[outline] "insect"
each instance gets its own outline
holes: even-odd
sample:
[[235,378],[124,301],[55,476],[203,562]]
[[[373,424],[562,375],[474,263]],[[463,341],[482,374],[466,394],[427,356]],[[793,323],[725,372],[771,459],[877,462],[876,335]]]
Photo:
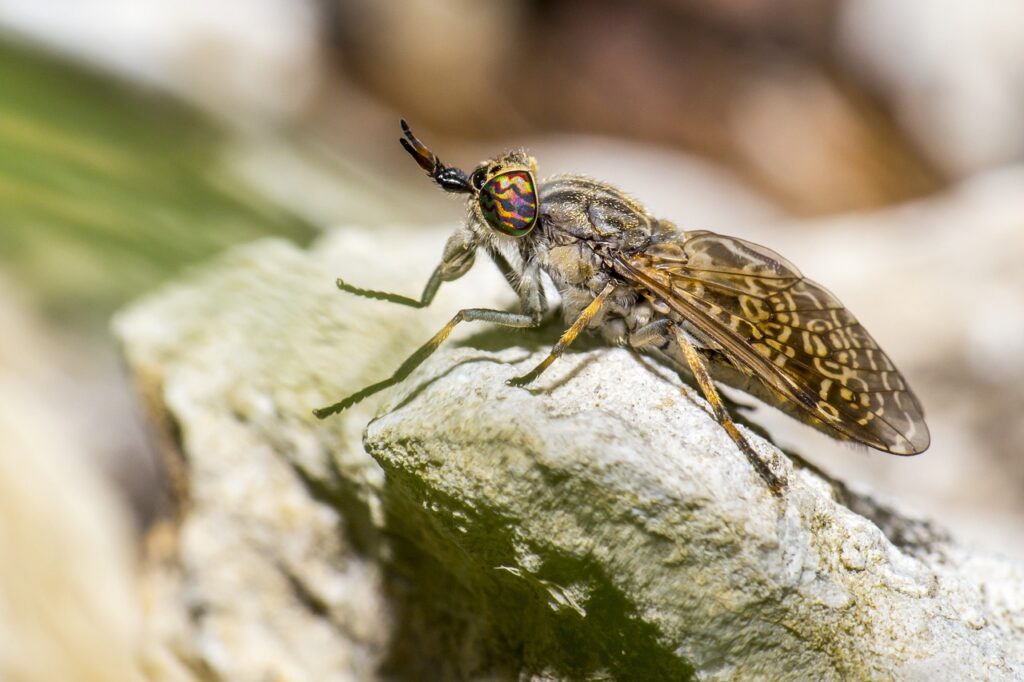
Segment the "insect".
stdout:
[[597,331],[606,342],[659,352],[691,371],[718,421],[772,491],[780,495],[785,483],[760,457],[732,421],[712,378],[736,386],[833,437],[855,441],[892,454],[909,455],[925,451],[930,440],[921,405],[889,358],[848,310],[829,291],[802,276],[792,264],[764,246],[703,230],[681,230],[668,221],[655,218],[636,200],[611,185],[578,175],[558,175],[538,184],[536,162],[523,151],[508,152],[479,165],[471,174],[444,164],[401,121],[403,147],[444,191],[467,195],[468,220],[447,239],[442,258],[418,299],[356,287],[340,279],[336,286],[352,294],[415,307],[429,306],[441,283],[458,279],[470,269],[479,250],[487,252],[519,295],[519,312],[480,308],[462,309],[389,377],[314,413],[323,419],[401,381],[439,347],[459,323],[481,321],[518,329],[539,326],[548,308],[541,275],[549,276],[560,294],[564,321],[569,325],[546,358],[532,370],[507,382],[515,387],[528,385],[556,360],[584,330]]

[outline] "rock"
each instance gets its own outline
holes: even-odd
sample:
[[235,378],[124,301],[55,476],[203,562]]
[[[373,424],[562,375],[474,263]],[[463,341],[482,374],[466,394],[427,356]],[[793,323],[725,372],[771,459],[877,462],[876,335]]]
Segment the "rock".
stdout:
[[534,334],[477,329],[470,343],[449,343],[400,386],[323,423],[309,412],[386,375],[460,306],[510,303],[503,280],[483,263],[463,281],[446,285],[432,307],[418,311],[346,296],[331,286],[338,274],[364,286],[412,294],[424,283],[443,239],[438,232],[337,231],[308,253],[274,240],[238,250],[186,281],[143,300],[117,317],[116,330],[154,418],[164,424],[180,497],[180,513],[157,530],[146,567],[150,631],[146,660],[151,679],[454,679],[917,678],[1008,679],[1024,673],[1024,569],[1001,559],[971,553],[928,522],[911,519],[848,490],[748,430],[758,450],[786,472],[791,483],[783,500],[772,497],[708,412],[704,401],[669,369],[620,349],[586,348],[562,357],[532,390],[509,388],[502,381],[537,362],[560,330],[557,324]]
[[[360,432],[373,413],[373,400],[327,422],[316,421],[310,410],[386,373],[459,306],[506,286],[498,273],[479,267],[464,284],[443,289],[431,309],[415,311],[343,295],[333,285],[340,273],[368,285],[413,292],[426,282],[436,253],[439,258],[443,238],[436,232],[379,231],[341,231],[310,254],[281,241],[266,241],[235,251],[188,283],[168,289],[119,316],[114,324],[155,424],[163,425],[169,467],[181,501],[181,514],[152,532],[144,588],[150,636],[145,660],[153,680],[206,679],[240,680],[273,678],[329,680],[370,679],[386,661],[396,623],[382,567],[383,524],[379,498],[384,475],[360,445]],[[401,253],[400,259],[381,247],[390,244]],[[494,293],[491,302],[510,301]]]
[[457,576],[505,638],[520,644],[534,670],[549,665],[567,677],[675,679],[692,670],[701,678],[846,679],[853,677],[911,679],[949,675],[958,679],[1009,678],[1023,673],[1020,608],[1024,604],[1024,571],[998,578],[924,524],[899,517],[805,467],[789,465],[783,454],[756,437],[758,451],[785,462],[790,484],[783,501],[775,500],[708,413],[704,403],[667,371],[653,368],[624,350],[594,351],[565,358],[530,392],[505,387],[502,380],[542,359],[515,349],[493,354],[464,349],[439,356],[393,397],[383,415],[368,426],[365,446],[385,470],[387,505],[398,528]]

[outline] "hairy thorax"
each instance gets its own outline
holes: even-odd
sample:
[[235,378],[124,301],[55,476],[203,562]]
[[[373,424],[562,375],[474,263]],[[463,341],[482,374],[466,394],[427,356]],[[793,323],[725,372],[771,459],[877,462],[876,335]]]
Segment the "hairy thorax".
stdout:
[[[641,204],[616,188],[581,176],[563,175],[549,179],[541,186],[541,222],[535,237],[537,246],[535,253],[542,268],[552,280],[561,295],[563,319],[568,323],[575,319],[609,281],[618,280],[608,260],[608,254],[641,247],[654,239],[665,226],[648,214]],[[651,322],[655,314],[649,303],[640,296],[635,288],[624,284],[616,289],[600,312],[587,326],[609,342],[620,345],[625,344],[629,334]]]

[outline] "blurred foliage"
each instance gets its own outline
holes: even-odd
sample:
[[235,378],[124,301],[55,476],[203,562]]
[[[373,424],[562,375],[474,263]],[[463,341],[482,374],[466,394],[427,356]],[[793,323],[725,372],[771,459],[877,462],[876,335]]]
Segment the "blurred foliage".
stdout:
[[48,312],[67,322],[100,325],[117,305],[178,271],[184,265],[198,261],[231,244],[277,233],[303,243],[316,231],[299,218],[275,206],[236,179],[218,157],[228,138],[214,123],[168,98],[91,73],[79,66],[0,41],[0,217],[0,266],[28,288]]

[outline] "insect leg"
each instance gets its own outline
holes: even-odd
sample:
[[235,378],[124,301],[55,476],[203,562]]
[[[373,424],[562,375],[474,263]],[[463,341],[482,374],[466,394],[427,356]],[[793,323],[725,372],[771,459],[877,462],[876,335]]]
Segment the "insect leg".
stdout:
[[672,326],[672,321],[668,317],[651,322],[629,334],[628,341],[630,347],[639,350],[656,343],[665,341],[666,333]]
[[465,321],[483,321],[516,328],[526,328],[539,326],[542,318],[542,314],[518,313],[489,309],[472,308],[461,310],[439,331],[427,342],[406,359],[390,378],[368,386],[336,403],[313,411],[317,418],[322,419],[342,411],[361,401],[367,397],[399,383],[405,379],[435,351],[447,338],[459,323]]
[[471,267],[474,261],[477,244],[475,238],[467,227],[457,231],[451,236],[446,244],[442,261],[434,270],[419,299],[386,292],[355,287],[339,278],[335,282],[339,289],[363,297],[419,308],[429,306],[443,282],[457,279],[465,274]]
[[753,449],[744,436],[740,433],[725,407],[714,385],[706,365],[699,353],[681,331],[676,330],[676,339],[686,359],[693,374],[712,408],[716,419],[743,453],[774,494],[780,497],[786,483],[774,473]]
[[546,313],[548,306],[544,290],[541,280],[541,272],[538,264],[535,260],[527,262],[521,270],[517,270],[511,266],[506,258],[500,252],[491,252],[490,256],[512,289],[519,294],[524,310],[539,310]]
[[402,305],[418,308],[426,307],[433,299],[442,281],[440,275],[442,266],[438,266],[432,274],[419,299],[404,296],[381,291],[359,288],[345,282],[341,278],[337,278],[336,283],[338,289],[363,297],[391,302]]
[[510,379],[506,383],[511,386],[525,386],[534,380],[553,363],[576,338],[579,334],[599,311],[607,297],[616,287],[610,281],[595,298],[579,315],[572,325],[564,332],[547,357],[532,370],[524,375]]

